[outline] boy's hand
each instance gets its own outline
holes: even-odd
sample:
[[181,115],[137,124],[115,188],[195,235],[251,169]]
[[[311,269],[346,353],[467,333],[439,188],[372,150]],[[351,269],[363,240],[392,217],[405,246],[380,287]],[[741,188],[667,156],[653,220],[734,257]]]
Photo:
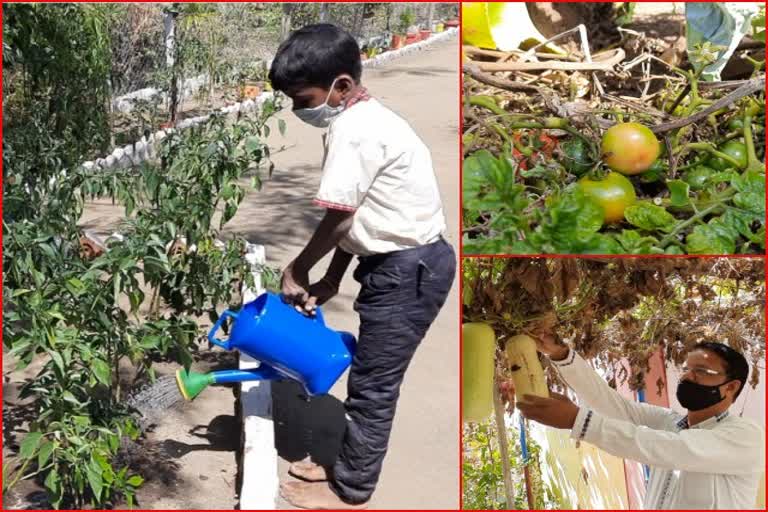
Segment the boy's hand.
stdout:
[[290,263],[283,272],[281,283],[281,291],[285,301],[295,305],[303,307],[309,299],[309,282],[308,273],[299,271],[294,268],[294,264]]
[[326,277],[317,282],[312,284],[309,288],[309,298],[305,306],[305,310],[313,312],[316,307],[324,304],[325,303],[338,293],[339,284]]

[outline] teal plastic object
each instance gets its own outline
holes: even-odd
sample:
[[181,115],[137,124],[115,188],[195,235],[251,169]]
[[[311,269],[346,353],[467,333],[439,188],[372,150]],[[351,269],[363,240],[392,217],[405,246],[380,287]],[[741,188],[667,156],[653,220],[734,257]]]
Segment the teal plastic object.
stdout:
[[[266,292],[236,313],[226,309],[207,335],[210,342],[227,350],[237,349],[262,362],[257,371],[239,370],[228,370],[212,373],[215,382],[219,383],[252,380],[275,380],[281,378],[293,379],[301,383],[310,396],[327,393],[350,364],[355,351],[356,339],[351,333],[329,329],[325,324],[321,308],[316,308],[316,314],[312,317],[303,314],[274,294]],[[223,340],[216,337],[217,332],[227,318],[233,319],[229,339]]]

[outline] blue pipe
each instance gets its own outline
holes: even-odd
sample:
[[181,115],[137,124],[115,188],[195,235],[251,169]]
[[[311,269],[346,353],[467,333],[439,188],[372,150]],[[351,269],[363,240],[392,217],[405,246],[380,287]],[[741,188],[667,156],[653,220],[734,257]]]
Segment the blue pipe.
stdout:
[[527,447],[524,419],[521,414],[519,418],[520,426],[520,437],[521,449],[524,463],[527,463],[529,459],[529,455]]

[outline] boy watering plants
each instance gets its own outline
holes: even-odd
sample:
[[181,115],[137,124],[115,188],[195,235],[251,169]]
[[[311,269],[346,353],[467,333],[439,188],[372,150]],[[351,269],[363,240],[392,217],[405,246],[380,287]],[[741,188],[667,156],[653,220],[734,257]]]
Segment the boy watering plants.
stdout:
[[667,408],[627,400],[608,385],[588,363],[572,349],[557,343],[553,335],[540,333],[537,340],[537,349],[549,357],[558,372],[579,398],[579,407],[563,395],[552,393],[553,398],[531,397],[515,405],[525,417],[555,428],[570,429],[572,438],[585,441],[613,455],[652,466],[644,500],[644,509],[754,509],[760,479],[765,470],[764,431],[759,425],[728,410],[747,383],[749,366],[742,354],[724,344],[712,342],[699,343],[688,353],[676,393],[679,402],[688,412],[681,415]]
[[[281,285],[284,298],[308,314],[335,295],[353,255],[359,260],[353,276],[362,285],[354,305],[360,319],[357,349],[350,368],[345,406],[347,423],[340,453],[333,467],[322,467],[309,463],[293,464],[290,472],[304,482],[288,482],[281,487],[282,495],[295,506],[306,508],[347,509],[365,507],[375,489],[387,449],[401,383],[413,355],[445,301],[454,279],[456,264],[453,248],[441,237],[446,225],[430,152],[408,123],[370,96],[361,83],[362,68],[358,43],[346,32],[330,24],[316,24],[297,30],[279,47],[269,74],[273,87],[293,99],[293,113],[308,124],[327,130],[321,183],[314,202],[327,210],[304,250],[285,268]],[[331,250],[335,251],[324,278],[310,284],[308,272]]]

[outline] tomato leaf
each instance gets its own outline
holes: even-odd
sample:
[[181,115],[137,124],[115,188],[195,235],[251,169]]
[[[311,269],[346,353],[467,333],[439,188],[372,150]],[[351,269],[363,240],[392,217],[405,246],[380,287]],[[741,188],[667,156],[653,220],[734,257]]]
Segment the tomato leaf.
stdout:
[[670,191],[670,202],[672,206],[679,207],[684,207],[690,203],[689,194],[689,184],[681,180],[668,180],[667,185]]
[[668,232],[672,231],[676,222],[675,218],[663,208],[648,202],[639,202],[637,204],[627,207],[624,212],[625,219],[631,224],[639,228],[649,231],[657,231]]
[[664,252],[657,248],[659,242],[655,237],[649,236],[643,236],[635,230],[625,230],[621,230],[621,234],[616,235],[616,239],[624,250],[623,253],[630,254],[642,254],[659,253]]
[[737,194],[733,198],[734,205],[749,211],[765,216],[765,175],[760,173],[747,171],[742,174],[735,176],[731,182],[732,186],[737,190]]

